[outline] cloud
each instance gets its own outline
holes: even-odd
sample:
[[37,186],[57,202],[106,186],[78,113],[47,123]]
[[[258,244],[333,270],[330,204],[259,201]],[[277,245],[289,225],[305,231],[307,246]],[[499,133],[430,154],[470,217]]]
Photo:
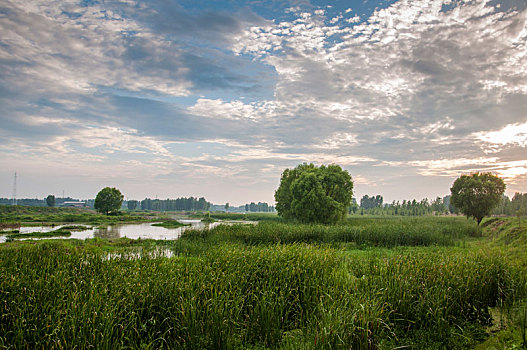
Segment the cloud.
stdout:
[[478,139],[482,141],[490,148],[489,152],[495,152],[499,150],[500,146],[509,145],[516,145],[525,148],[527,147],[527,122],[522,124],[510,124],[497,131],[479,132],[474,134],[473,136]]
[[525,184],[525,128],[527,104],[527,9],[522,1],[398,1],[382,3],[372,13],[335,7],[319,8],[309,3],[273,2],[274,7],[248,3],[241,6],[229,1],[220,10],[213,5],[185,5],[174,2],[96,2],[83,5],[77,1],[5,1],[0,10],[0,136],[2,157],[13,161],[9,154],[24,155],[29,160],[44,156],[52,165],[66,159],[81,166],[117,162],[120,173],[132,173],[139,162],[160,179],[170,179],[174,174],[190,180],[193,170],[212,177],[231,176],[247,183],[254,181],[254,174],[263,168],[262,182],[280,175],[280,169],[305,161],[334,162],[346,166],[363,186],[394,185],[396,176],[453,177],[463,171],[486,170],[501,173],[510,183]]
[[[223,38],[229,38],[233,31],[237,31],[244,23],[234,14],[206,12],[198,16],[190,16],[178,6],[162,2],[153,4],[159,7],[147,7],[137,4],[101,4],[95,3],[84,6],[74,2],[51,1],[47,2],[33,1],[18,2],[8,1],[3,8],[4,15],[0,19],[0,28],[3,33],[1,54],[3,75],[19,86],[13,87],[21,89],[33,82],[32,93],[94,93],[100,86],[121,88],[133,91],[151,91],[174,96],[185,96],[204,89],[261,90],[270,83],[250,77],[269,70],[261,65],[252,65],[242,58],[224,54],[223,50],[212,45],[204,46],[189,38],[204,38],[212,43]],[[258,20],[257,15],[243,17],[247,20]],[[249,68],[236,69],[245,66]]]
[[415,161],[408,164],[420,167],[419,174],[426,176],[439,176],[456,177],[462,174],[470,174],[476,172],[490,172],[498,175],[506,180],[514,182],[515,178],[519,176],[523,176],[527,174],[527,160],[509,161],[501,161],[495,157],[489,158],[463,159],[445,159],[425,161]]

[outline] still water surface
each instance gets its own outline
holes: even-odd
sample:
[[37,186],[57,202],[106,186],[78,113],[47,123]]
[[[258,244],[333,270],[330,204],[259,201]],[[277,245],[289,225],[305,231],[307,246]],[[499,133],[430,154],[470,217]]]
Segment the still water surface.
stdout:
[[[82,231],[71,231],[71,236],[65,237],[47,237],[42,239],[56,238],[83,239],[96,237],[103,238],[116,238],[125,237],[133,239],[143,238],[144,239],[171,240],[179,238],[185,230],[193,229],[197,230],[210,229],[222,224],[230,225],[237,224],[255,224],[256,222],[245,221],[243,222],[238,221],[234,222],[214,222],[207,225],[199,220],[177,220],[181,223],[191,225],[177,228],[167,228],[156,226],[152,226],[153,223],[127,224],[112,225],[102,228],[92,228]],[[62,227],[71,225],[72,224],[65,225],[30,227],[20,227],[20,233],[47,232],[56,230]],[[6,236],[0,233],[0,243],[6,241]]]

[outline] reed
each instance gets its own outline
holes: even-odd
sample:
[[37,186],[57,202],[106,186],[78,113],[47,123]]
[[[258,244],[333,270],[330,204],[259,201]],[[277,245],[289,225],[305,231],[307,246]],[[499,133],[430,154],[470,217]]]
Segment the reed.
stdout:
[[[524,304],[527,293],[526,260],[511,259],[503,246],[480,246],[485,242],[478,227],[463,218],[370,219],[366,218],[333,226],[264,222],[257,225],[222,226],[206,231],[188,231],[178,240],[166,241],[119,239],[24,241],[0,244],[0,348],[56,348],[91,347],[98,348],[265,349],[322,349],[349,348],[364,349],[406,347],[423,348],[471,348],[485,335],[485,328],[493,322],[489,309],[515,310]],[[517,323],[525,329],[525,318],[518,317]],[[462,247],[457,243],[466,241],[470,244]]]
[[209,242],[236,242],[251,245],[261,244],[318,243],[352,243],[358,246],[367,247],[423,246],[452,246],[461,240],[473,237],[481,236],[481,230],[473,223],[461,218],[436,219],[438,218],[431,218],[406,219],[396,218],[374,220],[370,219],[361,220],[351,219],[340,225],[307,225],[291,223],[271,222],[264,221],[255,226],[241,225],[228,226],[221,225],[209,231],[185,231],[184,238],[191,240],[199,239]]
[[245,247],[227,243],[217,245],[198,254],[165,258],[141,248],[139,254],[109,254],[85,242],[51,242],[6,244],[0,246],[0,344],[6,347],[25,348],[68,348],[79,346],[102,348],[129,347],[202,349],[245,347],[364,348],[381,347],[385,344],[409,345],[426,335],[427,344],[436,343],[451,347],[463,340],[453,332],[469,323],[482,327],[489,322],[488,308],[500,304],[508,304],[525,296],[525,272],[508,265],[505,258],[460,250],[411,250],[397,254],[378,251],[346,251],[302,243]]

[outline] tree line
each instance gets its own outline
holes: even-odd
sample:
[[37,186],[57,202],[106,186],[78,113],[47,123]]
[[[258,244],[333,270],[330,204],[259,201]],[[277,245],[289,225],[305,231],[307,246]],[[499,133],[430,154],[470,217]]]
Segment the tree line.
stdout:
[[374,215],[389,215],[412,216],[420,216],[438,214],[454,213],[456,210],[450,203],[450,196],[438,197],[436,199],[432,200],[425,198],[419,201],[415,199],[411,200],[395,201],[391,203],[384,203],[384,198],[380,195],[372,196],[364,195],[360,201],[360,205],[357,204],[356,199],[353,199],[348,213],[357,213],[363,215],[367,214]]
[[[65,202],[85,202],[87,207],[93,207],[94,199],[88,200],[82,200],[69,197],[56,197],[51,195],[43,199],[33,198],[23,198],[17,199],[17,205],[26,206],[35,206],[39,207],[54,206],[63,206]],[[13,205],[15,201],[11,198],[0,198],[0,205]]]
[[[360,206],[354,198],[349,209],[349,213],[364,215],[385,215],[414,216],[440,215],[449,214],[459,214],[460,212],[451,202],[451,196],[439,197],[432,200],[425,198],[421,200],[412,200],[394,201],[391,203],[383,203],[383,197],[380,195],[372,196],[364,195],[360,201]],[[510,216],[527,214],[527,193],[520,193],[516,192],[512,198],[503,195],[499,204],[491,212],[492,215],[501,215]]]
[[260,202],[256,203],[252,202],[244,205],[245,212],[274,212],[274,206],[270,206],[268,203],[264,202]]
[[[371,197],[367,195],[363,196],[359,207],[352,196],[353,182],[350,174],[339,166],[334,164],[326,166],[303,163],[292,169],[285,169],[281,175],[280,184],[275,193],[276,208],[279,215],[285,219],[307,223],[316,222],[325,224],[338,222],[344,218],[347,213],[355,213],[360,209],[360,214],[393,215],[410,215],[414,216],[446,213],[456,208],[468,218],[473,218],[479,225],[484,217],[490,215],[499,204],[504,194],[506,187],[505,182],[496,175],[489,172],[484,173],[476,172],[469,175],[462,175],[455,180],[450,190],[451,195],[444,198],[438,197],[430,202],[428,199],[397,202],[383,205],[383,198],[379,195]],[[525,215],[524,208],[521,203],[516,215]],[[524,196],[517,195],[517,201],[523,202]]]
[[139,209],[143,210],[164,211],[208,211],[211,205],[204,197],[197,198],[195,197],[183,197],[175,199],[167,199],[163,200],[146,198],[142,201],[130,200],[126,203],[129,210],[134,210]]
[[511,200],[508,196],[503,195],[501,201],[499,204],[492,212],[493,215],[505,215],[509,216],[518,215],[527,215],[527,193],[522,193],[516,192]]

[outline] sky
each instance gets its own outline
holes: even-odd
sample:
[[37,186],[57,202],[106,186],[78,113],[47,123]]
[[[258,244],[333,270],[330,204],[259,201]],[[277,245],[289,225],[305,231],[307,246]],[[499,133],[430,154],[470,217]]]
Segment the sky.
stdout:
[[527,191],[527,2],[523,0],[378,0],[342,1],[288,0],[212,1],[190,0],[120,1],[66,0],[2,0],[0,8],[0,197],[12,197],[17,172],[17,198],[42,198],[50,194],[92,199],[103,186],[118,187],[127,199],[205,197],[209,202],[241,205],[252,201],[273,202],[282,171],[302,163],[338,164],[353,176],[355,196],[382,194],[386,203],[394,200],[431,198],[447,195],[456,177],[476,171],[490,171],[505,179],[508,195]]

